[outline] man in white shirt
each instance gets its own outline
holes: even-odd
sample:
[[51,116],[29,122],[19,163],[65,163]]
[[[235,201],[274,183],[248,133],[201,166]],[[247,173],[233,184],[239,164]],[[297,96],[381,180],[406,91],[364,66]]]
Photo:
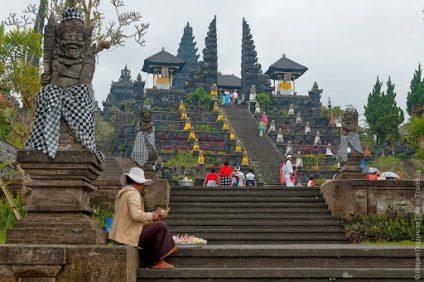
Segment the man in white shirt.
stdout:
[[292,155],[287,155],[286,160],[286,162],[284,166],[282,168],[284,174],[285,172],[286,180],[286,187],[294,187],[294,182],[292,182],[290,178],[293,173],[292,159]]
[[245,177],[246,179],[246,187],[252,186],[256,187],[257,186],[256,183],[256,178],[255,173],[254,175],[252,169],[249,169],[248,172]]
[[233,98],[233,104],[236,105],[237,103],[238,98],[238,94],[236,90],[234,90],[233,94],[232,92]]

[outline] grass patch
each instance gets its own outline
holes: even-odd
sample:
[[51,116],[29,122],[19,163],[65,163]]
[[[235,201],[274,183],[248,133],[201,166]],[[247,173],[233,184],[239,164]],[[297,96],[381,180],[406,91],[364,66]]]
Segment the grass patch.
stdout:
[[0,244],[5,244],[6,235],[6,231],[5,229],[3,230],[4,229],[0,230]]
[[404,246],[415,246],[416,244],[416,242],[407,240],[402,240],[404,241],[394,242],[376,242],[364,241],[359,244],[368,245],[387,245]]
[[[7,229],[11,229],[17,220],[14,214],[12,209],[9,204],[5,198],[0,198],[0,244],[4,244],[5,243],[6,231]],[[22,217],[26,217],[27,213],[23,211],[22,206],[21,198],[19,193],[16,198],[14,198],[15,205],[16,205]]]

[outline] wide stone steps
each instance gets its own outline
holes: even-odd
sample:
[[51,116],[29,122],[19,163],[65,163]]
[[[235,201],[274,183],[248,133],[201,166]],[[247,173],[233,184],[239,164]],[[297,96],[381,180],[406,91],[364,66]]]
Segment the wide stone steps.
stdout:
[[346,243],[347,241],[339,219],[332,216],[318,189],[302,187],[286,188],[280,185],[261,187],[239,188],[217,187],[213,188],[197,187],[175,187],[171,189],[170,203],[171,211],[165,220],[174,234],[190,234],[208,240],[208,244],[284,244],[307,243]]
[[[271,211],[266,204],[262,208],[258,207],[255,207],[255,212],[265,212],[269,214],[290,213],[322,213],[326,214],[330,211],[321,210],[323,209],[319,206],[315,208],[297,206],[287,207],[281,207],[273,208]],[[245,207],[237,207],[229,206],[231,207],[214,208],[213,213],[216,214],[226,214],[230,213],[233,214],[243,214],[252,212],[252,207],[249,208]],[[172,214],[177,214],[177,218],[179,214],[189,213],[204,213],[205,211],[203,207],[196,207],[178,206],[176,209],[175,204],[172,209]]]
[[355,245],[323,244],[319,245],[311,244],[293,245],[207,245],[202,248],[188,249],[184,246],[179,247],[178,251],[168,258],[168,262],[176,265],[176,269],[150,269],[140,268],[137,273],[138,281],[340,281],[414,281],[414,253],[412,247],[390,247]]

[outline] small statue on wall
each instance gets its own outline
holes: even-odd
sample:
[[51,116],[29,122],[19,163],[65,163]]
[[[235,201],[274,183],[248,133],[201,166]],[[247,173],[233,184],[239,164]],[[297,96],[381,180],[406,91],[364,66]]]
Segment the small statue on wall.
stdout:
[[295,105],[291,104],[290,103],[288,112],[287,116],[289,117],[290,116],[294,116],[295,114],[294,110],[294,106]]
[[293,142],[289,141],[288,140],[285,154],[285,158],[286,157],[291,154],[292,154],[293,149],[292,144],[292,143]]
[[277,135],[276,144],[280,144],[284,143],[284,137],[282,128],[279,128]]
[[295,164],[297,168],[303,167],[303,161],[302,156],[300,151],[297,151],[296,157]]
[[275,132],[276,131],[275,128],[275,120],[272,120],[269,128],[268,133]]
[[44,71],[41,77],[42,87],[37,94],[37,98],[35,120],[27,146],[39,150],[54,159],[59,148],[87,149],[95,154],[98,160],[103,161],[104,155],[96,149],[93,112],[95,104],[94,93],[91,85],[95,68],[95,45],[91,45],[92,27],[85,28],[84,14],[76,8],[68,8],[63,9],[61,22],[57,23],[55,18],[51,16],[45,29],[44,42],[43,67]]
[[361,142],[359,136],[357,132],[358,120],[358,111],[352,106],[348,106],[344,112],[342,119],[342,124],[340,140],[340,144],[337,153],[337,161],[342,163],[348,161],[348,152],[349,144],[356,152],[364,154],[361,146]]
[[326,151],[325,155],[328,156],[333,156],[332,148],[331,143],[328,143],[326,147]]
[[259,102],[256,102],[255,107],[255,114],[261,114],[261,110]]
[[316,135],[314,141],[314,145],[313,143],[314,147],[316,145],[321,145],[322,143],[320,136],[320,132],[318,131],[317,130]]
[[306,122],[305,127],[305,132],[304,130],[305,134],[311,133],[311,129],[310,124],[309,122]]
[[151,110],[144,109],[139,111],[139,131],[136,136],[131,157],[134,161],[138,163],[144,170],[152,171],[155,163],[158,157],[156,152],[155,143],[155,137],[154,122]]
[[300,113],[297,113],[295,123],[297,125],[302,125],[303,124],[302,120],[301,115]]

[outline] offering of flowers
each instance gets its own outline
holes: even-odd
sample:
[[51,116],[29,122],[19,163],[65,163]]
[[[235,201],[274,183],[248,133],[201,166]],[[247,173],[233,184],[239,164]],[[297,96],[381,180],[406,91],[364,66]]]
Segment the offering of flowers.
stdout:
[[186,234],[184,235],[175,235],[174,234],[173,239],[176,244],[190,244],[203,245],[207,244],[207,240],[193,236],[193,235],[190,236]]

